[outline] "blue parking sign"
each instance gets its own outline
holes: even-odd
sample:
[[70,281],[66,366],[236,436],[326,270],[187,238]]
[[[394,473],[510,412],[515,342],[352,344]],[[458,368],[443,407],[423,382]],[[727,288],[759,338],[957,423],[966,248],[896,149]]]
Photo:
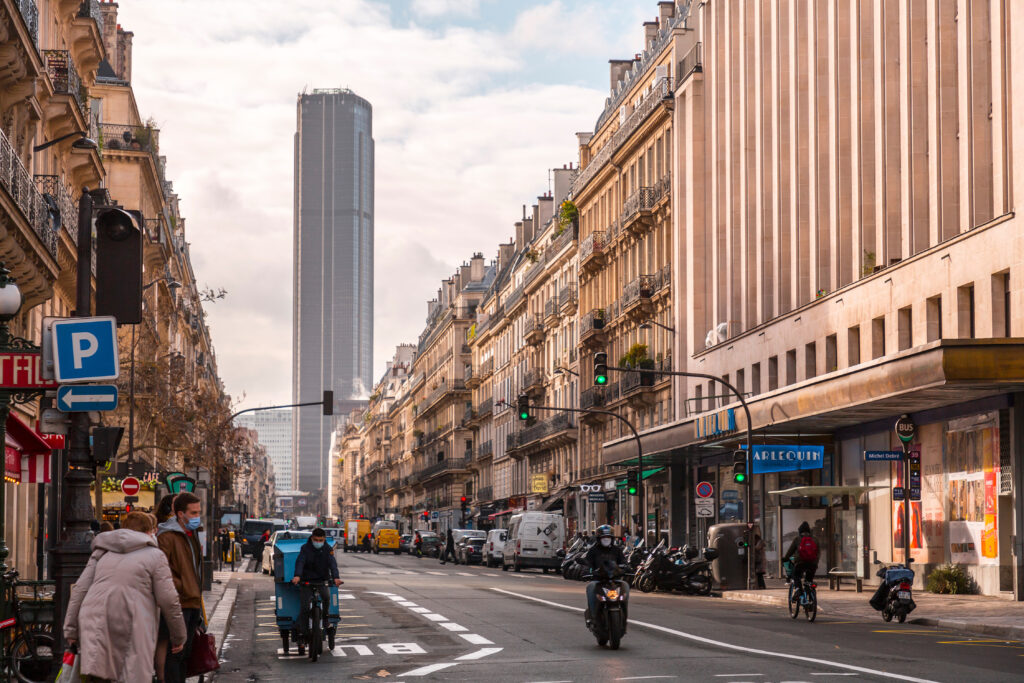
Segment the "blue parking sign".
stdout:
[[85,382],[117,379],[119,371],[116,318],[109,316],[84,318],[70,318],[55,320],[52,324],[54,373],[57,382]]

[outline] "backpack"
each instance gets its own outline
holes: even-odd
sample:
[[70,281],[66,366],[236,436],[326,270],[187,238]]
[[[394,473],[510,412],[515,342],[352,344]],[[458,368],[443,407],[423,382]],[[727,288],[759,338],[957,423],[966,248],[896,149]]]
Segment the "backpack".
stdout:
[[817,563],[819,556],[819,548],[817,543],[812,536],[808,535],[802,537],[798,545],[797,554],[801,562],[812,563]]

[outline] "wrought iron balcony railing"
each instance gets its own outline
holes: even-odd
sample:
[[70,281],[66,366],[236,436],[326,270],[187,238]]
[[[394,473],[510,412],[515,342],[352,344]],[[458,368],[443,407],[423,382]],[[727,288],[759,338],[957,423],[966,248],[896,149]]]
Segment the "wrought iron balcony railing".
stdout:
[[85,18],[91,18],[95,21],[100,36],[102,36],[104,31],[104,18],[101,9],[99,0],[84,0],[81,4],[79,9],[78,16]]
[[54,227],[60,210],[55,202],[52,210],[37,187],[33,179],[4,133],[0,129],[0,186],[7,190],[29,224],[52,256],[57,257],[57,232]]
[[34,44],[38,46],[39,12],[37,4],[35,0],[15,0],[15,5],[18,9],[32,38]]
[[70,95],[75,99],[83,116],[87,110],[81,80],[74,63],[68,50],[43,50],[43,57],[46,63],[47,71],[56,94]]
[[622,308],[626,309],[639,301],[645,300],[653,296],[656,289],[654,276],[650,275],[642,275],[632,281],[625,286],[622,302]]
[[44,200],[50,205],[51,201],[55,204],[59,214],[60,226],[53,226],[55,228],[63,226],[73,240],[77,243],[77,228],[78,208],[68,189],[57,175],[34,175],[37,188],[44,196]]
[[623,225],[627,224],[634,216],[643,211],[648,211],[652,210],[657,200],[655,188],[649,187],[640,187],[635,190],[627,199],[623,206],[623,210],[621,214],[621,221]]
[[602,253],[605,245],[605,231],[594,231],[581,242],[579,249],[579,261],[581,265],[596,253]]

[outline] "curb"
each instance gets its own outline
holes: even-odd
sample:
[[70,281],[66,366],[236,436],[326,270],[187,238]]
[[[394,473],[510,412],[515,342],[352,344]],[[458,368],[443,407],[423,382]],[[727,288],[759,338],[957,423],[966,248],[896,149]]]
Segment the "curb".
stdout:
[[213,613],[210,617],[208,632],[213,635],[217,644],[217,653],[219,658],[225,641],[224,637],[229,628],[232,617],[237,595],[237,587],[226,588]]
[[1024,641],[1024,627],[986,623],[974,621],[965,621],[960,619],[923,617],[910,620],[910,623],[943,628],[981,635],[992,636],[1003,639],[1020,641]]

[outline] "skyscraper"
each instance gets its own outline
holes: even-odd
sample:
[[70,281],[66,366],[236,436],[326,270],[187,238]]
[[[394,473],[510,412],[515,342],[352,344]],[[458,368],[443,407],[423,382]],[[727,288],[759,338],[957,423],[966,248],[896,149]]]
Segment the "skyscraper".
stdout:
[[274,467],[275,487],[278,493],[292,490],[292,472],[293,466],[292,431],[293,409],[281,409],[252,412],[238,417],[235,422],[238,426],[255,430],[258,434],[259,443],[264,446]]
[[[295,148],[293,330],[293,389],[295,402],[317,401],[323,389],[333,389],[336,398],[335,415],[345,414],[365,400],[372,385],[373,293],[374,143],[372,135],[372,109],[369,102],[346,89],[319,89],[298,96]],[[331,429],[335,420],[312,408],[296,408],[293,430],[295,451],[293,484],[297,489],[314,493],[327,487]]]

